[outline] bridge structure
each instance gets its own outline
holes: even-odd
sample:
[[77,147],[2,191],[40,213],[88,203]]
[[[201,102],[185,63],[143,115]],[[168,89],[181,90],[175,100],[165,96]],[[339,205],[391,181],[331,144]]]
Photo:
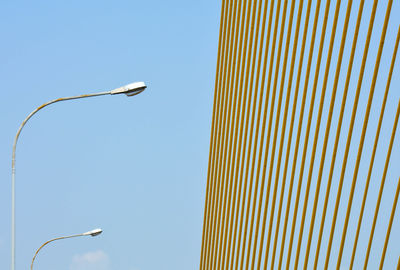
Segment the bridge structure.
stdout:
[[222,0],[219,38],[204,215],[200,269],[366,269],[399,269],[400,209],[396,210],[400,189],[400,131],[398,126],[400,111],[400,66],[397,59],[400,36],[400,1],[278,0]]

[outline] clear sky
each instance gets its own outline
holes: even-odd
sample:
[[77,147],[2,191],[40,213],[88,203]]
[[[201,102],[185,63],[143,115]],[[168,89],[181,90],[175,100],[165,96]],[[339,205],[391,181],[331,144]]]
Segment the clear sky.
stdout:
[[[100,226],[105,232],[99,237],[63,240],[49,245],[39,255],[35,265],[42,270],[104,270],[197,269],[199,263],[215,73],[221,1],[45,1],[15,1],[5,0],[0,2],[0,125],[0,269],[8,269],[10,264],[11,151],[14,136],[23,119],[39,105],[56,98],[109,90],[134,81],[144,81],[149,86],[146,91],[136,97],[108,96],[58,103],[44,109],[31,119],[21,134],[17,151],[17,269],[28,269],[35,250],[45,241],[55,237],[84,232]],[[394,44],[400,19],[400,4],[394,1],[383,53],[374,100],[359,177],[365,179]],[[373,211],[397,103],[400,97],[400,58],[398,54],[383,126],[377,161],[370,188],[371,199],[366,206]],[[387,3],[380,0],[373,32],[353,139],[356,145],[359,138]],[[400,168],[399,127],[393,150],[382,207],[391,208]],[[360,34],[347,104],[352,104],[372,5],[372,1],[366,1]],[[396,230],[400,215],[398,208],[388,249],[395,253],[385,262],[389,267],[397,264],[400,230]],[[328,83],[332,82],[347,1],[343,0]],[[358,4],[355,0],[352,10],[344,63],[348,62]],[[375,239],[382,239],[386,233],[387,219],[379,219]],[[382,246],[375,245],[371,253],[372,266],[378,263]],[[346,206],[350,185],[344,184],[340,209]],[[326,36],[330,37],[335,1],[331,1],[331,8]],[[363,186],[358,184],[354,201],[361,201]],[[353,161],[347,164],[346,180],[352,178]],[[342,94],[335,102],[334,130]],[[323,139],[326,117],[320,130],[318,150]],[[347,67],[343,63],[340,81],[343,85]],[[346,117],[342,133],[347,134],[350,117]],[[358,204],[351,217],[351,222],[357,220]],[[354,159],[358,147],[352,146],[350,156]],[[326,64],[327,44],[324,49],[322,67]],[[339,216],[337,228],[341,230],[344,218]],[[347,105],[345,115],[351,115],[351,105]],[[344,267],[351,254],[344,254]],[[336,195],[337,184],[333,183],[332,194]],[[337,240],[332,255],[337,256]],[[333,211],[333,198],[327,207]],[[331,149],[334,140],[331,134],[329,141]],[[352,226],[347,235],[356,233]],[[321,22],[316,35],[321,34]],[[340,143],[344,143],[346,138],[342,135]],[[318,90],[323,82],[320,77]],[[311,72],[315,71],[315,60]]]
[[42,110],[30,120],[21,134],[17,151],[16,177],[17,187],[17,269],[28,269],[35,250],[45,241],[53,237],[84,232],[100,226],[104,231],[100,237],[72,239],[52,243],[40,252],[36,262],[37,270],[92,270],[193,269],[198,267],[200,254],[203,212],[220,14],[220,1],[6,1],[0,3],[0,79],[1,83],[0,100],[0,238],[0,269],[8,269],[10,264],[10,250],[11,154],[13,138],[23,119],[39,105],[55,98],[109,90],[134,81],[145,81],[149,89],[132,99],[124,96],[104,96],[55,104]]

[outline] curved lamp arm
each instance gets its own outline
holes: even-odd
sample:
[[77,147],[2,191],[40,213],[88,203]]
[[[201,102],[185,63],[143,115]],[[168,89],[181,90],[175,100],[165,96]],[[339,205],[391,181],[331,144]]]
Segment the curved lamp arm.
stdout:
[[61,98],[49,101],[49,102],[43,104],[30,113],[21,124],[18,130],[14,139],[13,149],[12,156],[12,170],[13,176],[15,173],[15,159],[16,147],[19,136],[23,128],[29,119],[36,113],[40,110],[49,105],[57,102],[76,99],[98,96],[104,95],[111,94],[111,90],[107,92],[103,92],[91,94],[76,96]]
[[29,269],[33,270],[33,265],[36,257],[40,250],[46,245],[51,242],[58,240],[70,238],[76,237],[83,236],[82,234],[76,234],[78,235],[74,235],[62,237],[55,238],[48,241],[41,245],[37,251],[36,252],[33,258],[31,264],[31,268]]
[[92,235],[90,236],[96,236],[102,232],[102,230],[100,229],[95,229],[95,230],[84,233],[73,235],[61,237],[55,238],[48,241],[43,244],[37,249],[31,263],[31,268],[29,269],[33,270],[33,265],[39,251],[45,246],[51,242],[58,240],[72,238],[76,237]]
[[144,82],[135,82],[115,89],[110,91],[81,95],[77,96],[67,97],[52,100],[40,106],[30,113],[25,119],[20,126],[18,130],[14,139],[13,147],[12,152],[12,180],[11,209],[11,259],[11,270],[15,270],[15,241],[16,243],[15,234],[15,177],[15,169],[16,151],[16,147],[20,133],[27,122],[32,116],[40,110],[49,105],[55,103],[62,101],[78,99],[99,96],[106,95],[125,94],[128,96],[133,96],[138,94],[145,90],[146,86]]

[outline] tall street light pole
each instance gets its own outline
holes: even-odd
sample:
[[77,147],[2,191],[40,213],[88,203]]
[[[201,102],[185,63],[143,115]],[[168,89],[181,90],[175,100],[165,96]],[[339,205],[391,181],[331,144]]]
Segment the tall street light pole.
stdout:
[[15,270],[16,245],[15,240],[16,236],[15,213],[15,168],[16,152],[16,148],[19,136],[23,128],[29,119],[36,113],[40,110],[49,105],[58,102],[62,101],[78,99],[98,96],[107,95],[125,94],[128,96],[133,96],[138,94],[145,90],[146,86],[144,82],[136,82],[115,89],[110,91],[96,93],[76,96],[68,97],[61,98],[50,101],[40,106],[30,113],[25,119],[20,126],[15,137],[13,146],[12,157],[12,179],[11,212],[12,212],[11,219],[11,270]]
[[60,237],[52,239],[46,242],[39,247],[34,256],[31,263],[31,270],[33,270],[33,265],[39,251],[46,245],[51,242],[58,240],[66,239],[71,238],[85,236],[89,236],[89,235],[93,237],[98,235],[102,233],[102,230],[100,229],[94,229],[94,230],[79,234],[67,236]]

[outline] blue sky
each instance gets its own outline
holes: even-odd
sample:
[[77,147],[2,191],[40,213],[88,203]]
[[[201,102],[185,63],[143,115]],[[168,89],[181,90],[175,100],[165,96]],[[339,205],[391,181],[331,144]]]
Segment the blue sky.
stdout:
[[35,250],[45,241],[53,237],[83,232],[99,226],[105,231],[100,237],[72,239],[56,242],[42,250],[36,262],[37,269],[81,270],[88,269],[108,270],[113,269],[135,270],[148,269],[195,269],[199,262],[205,189],[220,11],[219,1],[16,1],[2,1],[0,5],[0,31],[2,38],[0,45],[0,122],[2,126],[0,136],[0,229],[0,269],[8,269],[10,262],[10,227],[11,149],[14,136],[22,120],[35,108],[45,102],[55,98],[109,90],[134,81],[146,81],[148,90],[130,99],[124,96],[108,96],[58,103],[44,109],[31,119],[21,134],[17,151],[17,269],[27,269]]
[[[0,100],[0,180],[0,269],[8,269],[10,261],[10,227],[11,149],[14,136],[22,120],[39,105],[55,98],[109,90],[134,81],[146,81],[148,90],[130,99],[123,96],[107,96],[59,103],[46,108],[33,117],[22,132],[17,151],[17,269],[28,268],[35,250],[45,241],[53,237],[83,232],[101,226],[105,232],[99,237],[72,239],[54,243],[41,252],[36,262],[37,269],[92,270],[196,269],[199,263],[204,202],[221,1],[6,1],[0,3],[0,79],[1,83]],[[359,177],[366,177],[379,112],[399,22],[400,4],[394,1],[383,53]],[[397,103],[400,97],[399,56],[397,56],[373,177],[370,188],[371,199],[367,202],[367,208],[373,211]],[[387,3],[381,1],[378,8],[362,91],[350,155],[345,178],[347,184],[351,177],[374,65]],[[352,104],[373,1],[366,1],[347,104]],[[400,159],[399,145],[400,139],[397,131],[382,206],[390,210],[400,170],[395,161]],[[354,1],[339,85],[343,85],[348,61],[358,4]],[[328,83],[332,83],[346,6],[343,0]],[[389,249],[394,252],[386,259],[386,266],[396,265],[398,256],[395,250],[399,234],[394,224]],[[328,86],[318,148],[322,143],[331,88]],[[379,219],[375,239],[382,239],[386,233],[387,219]],[[378,264],[382,246],[378,240],[371,253],[371,265]],[[341,97],[341,93],[336,99],[332,133],[336,128]],[[340,209],[346,206],[350,185],[344,184]],[[332,0],[326,36],[329,37],[336,1]],[[354,201],[361,200],[363,186],[359,181]],[[350,222],[357,220],[359,204],[355,204]],[[344,121],[342,133],[347,135],[349,120],[348,116]],[[328,45],[325,45],[321,67],[325,65]],[[338,216],[337,229],[341,230],[344,217]],[[345,252],[343,262],[344,267],[351,256]],[[332,212],[335,198],[331,198],[328,207]],[[345,115],[350,115],[352,105],[347,105]],[[336,257],[338,244],[335,239],[333,253]],[[332,185],[332,194],[336,195],[337,183]],[[355,229],[350,227],[347,235],[354,235]],[[316,35],[321,33],[321,16]],[[312,77],[315,71],[315,58],[311,70]],[[346,136],[342,135],[339,143],[344,144]],[[331,149],[334,140],[331,134],[329,141]],[[315,126],[316,111],[314,109],[313,130]],[[300,199],[301,206],[304,195],[304,187]],[[400,216],[397,209],[395,225]],[[324,181],[320,197],[324,195]],[[318,89],[323,85],[320,77]],[[369,220],[373,214],[366,213]]]

